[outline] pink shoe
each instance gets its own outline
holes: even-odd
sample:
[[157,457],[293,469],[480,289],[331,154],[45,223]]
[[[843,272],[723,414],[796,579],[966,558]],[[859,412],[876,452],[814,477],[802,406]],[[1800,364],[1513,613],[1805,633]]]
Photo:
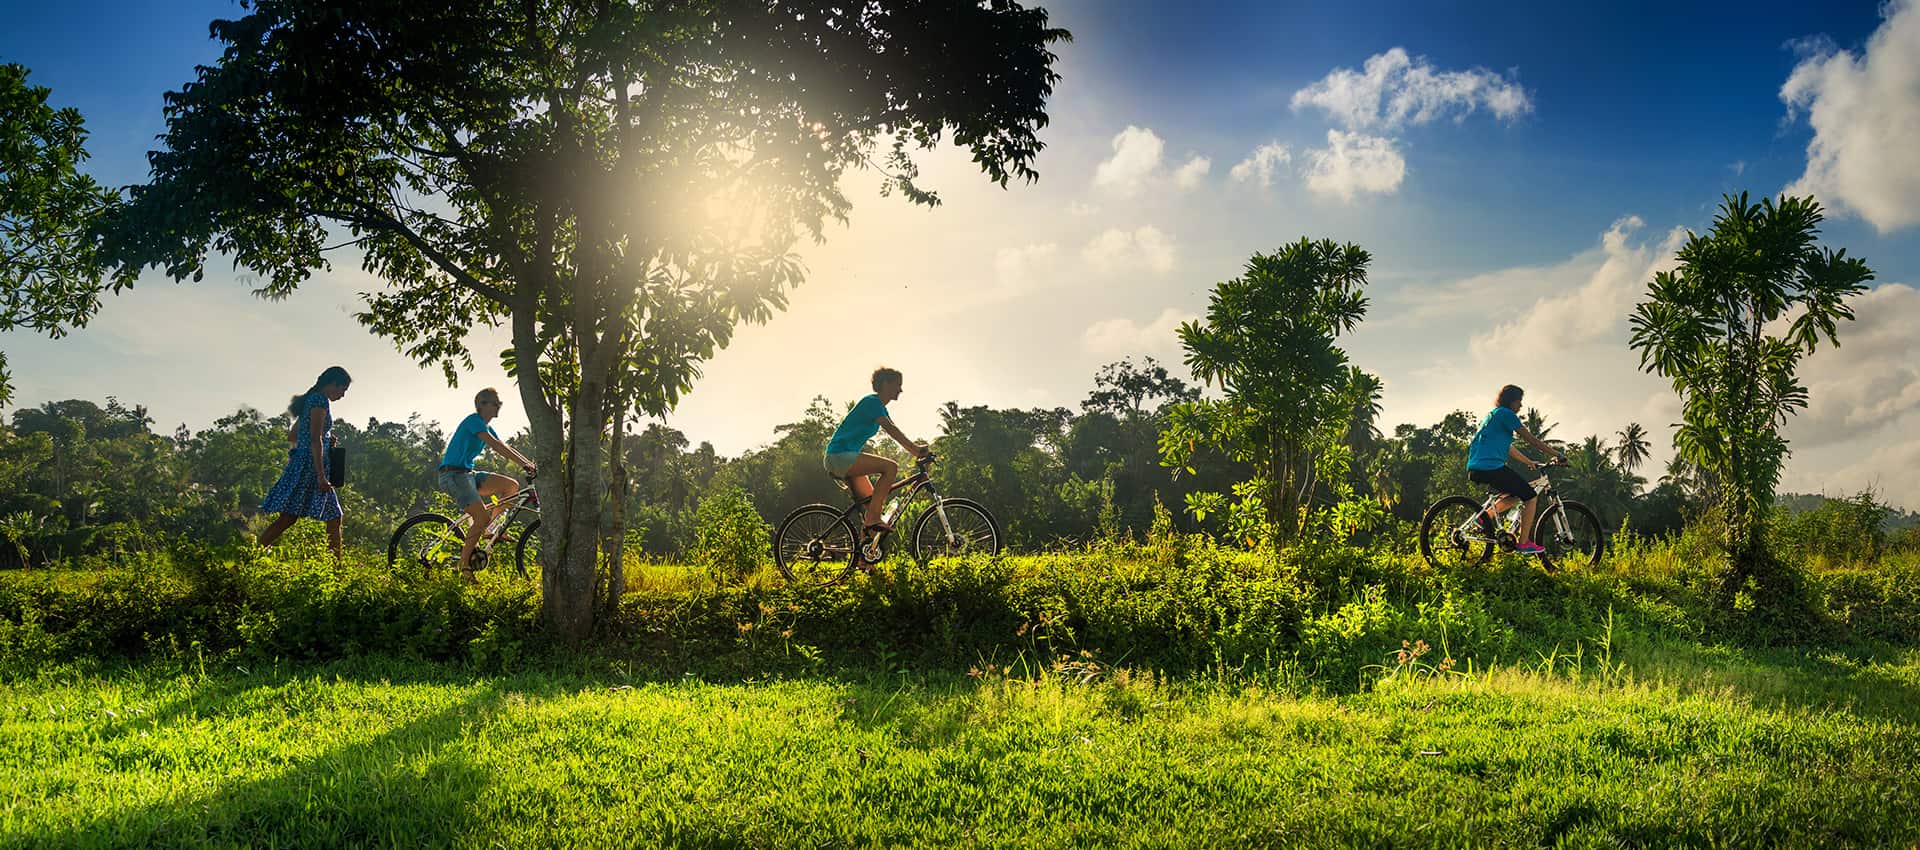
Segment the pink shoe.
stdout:
[[1547,550],[1538,544],[1533,542],[1528,542],[1517,547],[1517,553],[1524,555],[1543,555]]

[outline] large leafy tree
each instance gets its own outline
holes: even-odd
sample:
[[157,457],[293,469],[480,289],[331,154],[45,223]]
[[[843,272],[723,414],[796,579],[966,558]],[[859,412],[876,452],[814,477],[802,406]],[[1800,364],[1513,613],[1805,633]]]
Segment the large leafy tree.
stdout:
[[1799,359],[1815,350],[1822,338],[1837,346],[1838,323],[1854,318],[1848,299],[1864,290],[1874,275],[1863,261],[1815,244],[1823,211],[1812,198],[1784,197],[1752,203],[1744,193],[1725,197],[1710,234],[1691,234],[1678,254],[1679,268],[1657,274],[1631,317],[1631,347],[1640,352],[1642,369],[1668,378],[1683,401],[1683,416],[1674,438],[1679,458],[1718,479],[1732,565],[1726,590],[1735,592],[1770,581],[1762,527],[1789,447],[1780,430],[1790,416],[1807,405],[1808,391],[1795,376]]
[[[506,324],[513,331],[511,359],[544,481],[544,614],[561,633],[577,640],[591,627],[613,416],[667,405],[690,364],[723,343],[736,322],[764,319],[801,275],[789,249],[850,209],[841,178],[850,168],[880,167],[885,189],[929,205],[938,198],[917,184],[911,153],[951,136],[996,183],[1030,178],[1055,74],[1049,45],[1067,35],[1047,25],[1047,13],[1007,0],[649,0],[478,0],[462,2],[243,0],[248,16],[211,27],[226,48],[218,63],[168,99],[165,149],[152,155],[153,182],[137,189],[117,247],[128,261],[192,276],[216,250],[263,275],[262,295],[283,296],[321,267],[336,239],[357,244],[363,266],[390,285],[369,298],[363,321],[422,362],[454,374],[471,360],[467,337],[475,325]],[[640,362],[666,371],[623,386],[620,374]]]
[[1252,467],[1252,483],[1239,493],[1244,504],[1256,501],[1279,542],[1291,540],[1301,527],[1302,509],[1316,481],[1315,455],[1340,443],[1367,388],[1354,387],[1354,374],[1336,339],[1360,323],[1368,303],[1363,291],[1370,255],[1357,245],[1303,239],[1269,254],[1254,254],[1241,276],[1214,286],[1205,320],[1188,321],[1178,331],[1195,379],[1219,387],[1224,397],[1187,402],[1173,407],[1160,442],[1163,464],[1185,468],[1197,450],[1210,447]]
[[[28,85],[28,69],[16,64],[0,65],[0,332],[22,329],[58,336],[85,324],[98,309],[101,292],[131,283],[131,270],[105,268],[94,228],[95,221],[118,201],[118,194],[99,186],[79,168],[86,159],[84,122],[77,109],[54,109],[48,102],[50,89]],[[4,353],[0,353],[0,405],[6,405],[12,394]]]

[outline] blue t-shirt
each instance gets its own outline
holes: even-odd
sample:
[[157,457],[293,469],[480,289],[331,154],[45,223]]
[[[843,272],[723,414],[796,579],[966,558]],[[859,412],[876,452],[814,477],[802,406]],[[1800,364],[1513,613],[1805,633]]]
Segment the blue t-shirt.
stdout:
[[885,406],[876,394],[868,394],[857,403],[834,432],[826,447],[826,454],[861,452],[868,442],[879,430],[878,419],[890,416]]
[[482,433],[492,435],[498,440],[498,435],[477,412],[462,420],[448,440],[447,447],[442,459],[442,465],[471,469],[475,460],[486,446],[478,437]]
[[1506,465],[1515,431],[1524,427],[1520,417],[1510,408],[1499,406],[1490,411],[1483,419],[1470,446],[1467,468],[1471,470],[1488,470],[1500,468]]

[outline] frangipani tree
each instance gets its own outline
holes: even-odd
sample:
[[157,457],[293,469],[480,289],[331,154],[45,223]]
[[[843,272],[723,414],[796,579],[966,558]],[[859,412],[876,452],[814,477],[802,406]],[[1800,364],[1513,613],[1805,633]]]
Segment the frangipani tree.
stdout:
[[1717,495],[1727,521],[1725,541],[1734,563],[1726,588],[1729,593],[1743,592],[1753,583],[1765,584],[1764,521],[1789,447],[1780,430],[1790,416],[1808,404],[1808,392],[1795,375],[1798,362],[1825,340],[1838,346],[1838,323],[1855,318],[1847,300],[1864,290],[1874,274],[1863,261],[1815,244],[1823,212],[1812,198],[1784,197],[1752,203],[1744,193],[1725,198],[1709,235],[1691,234],[1678,254],[1679,268],[1657,274],[1630,319],[1632,348],[1640,352],[1642,369],[1669,379],[1683,402],[1682,420],[1673,438],[1681,466],[1692,465],[1720,484]]

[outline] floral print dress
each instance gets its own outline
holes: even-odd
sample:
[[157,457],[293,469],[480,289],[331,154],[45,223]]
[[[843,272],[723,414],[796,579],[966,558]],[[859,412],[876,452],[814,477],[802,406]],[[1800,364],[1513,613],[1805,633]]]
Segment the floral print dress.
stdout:
[[305,397],[300,415],[295,424],[295,446],[290,450],[286,467],[260,506],[261,511],[325,520],[339,519],[344,515],[337,492],[320,490],[317,485],[325,470],[316,470],[313,463],[310,418],[312,409],[319,408],[324,414],[322,454],[323,464],[332,445],[330,404],[323,392],[315,391]]

